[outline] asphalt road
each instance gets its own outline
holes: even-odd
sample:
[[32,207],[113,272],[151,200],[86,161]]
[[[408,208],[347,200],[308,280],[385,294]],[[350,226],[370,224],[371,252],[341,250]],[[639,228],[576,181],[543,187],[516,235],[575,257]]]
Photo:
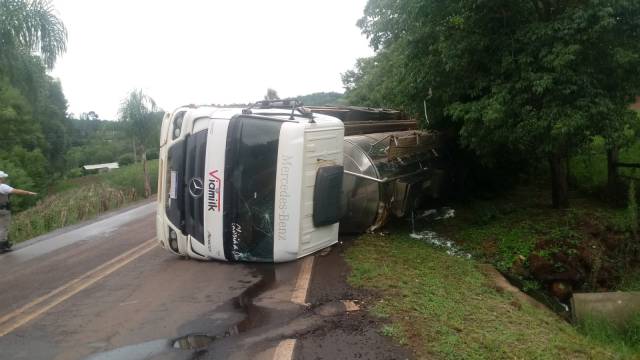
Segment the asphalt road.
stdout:
[[155,237],[155,202],[139,205],[105,216],[95,221],[59,231],[22,244],[10,253],[0,256],[0,359],[267,359],[271,359],[407,358],[407,353],[379,335],[373,322],[352,303],[341,301],[356,298],[345,281],[348,270],[338,251],[328,251],[286,264],[251,264],[195,261],[180,258],[160,248]]
[[[273,358],[277,349],[282,354],[281,342],[303,325],[287,330],[277,320],[293,320],[305,314],[306,307],[292,301],[295,291],[300,298],[300,269],[304,261],[275,266],[194,261],[181,259],[159,248],[155,239],[155,203],[149,203],[79,227],[41,238],[0,257],[0,359],[79,359],[88,357],[101,359],[192,358],[196,355],[213,358]],[[258,337],[250,332],[255,328],[261,328],[261,332],[275,328],[271,335]]]

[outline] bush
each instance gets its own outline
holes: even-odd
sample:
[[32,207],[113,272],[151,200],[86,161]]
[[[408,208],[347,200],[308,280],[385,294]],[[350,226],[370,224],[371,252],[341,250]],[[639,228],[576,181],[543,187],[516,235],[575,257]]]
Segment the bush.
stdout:
[[83,176],[83,173],[81,168],[72,168],[74,169],[69,170],[67,174],[67,177],[71,179],[76,178]]
[[152,149],[147,151],[147,160],[157,160],[159,157],[159,151],[156,149]]
[[[142,163],[137,163],[132,165],[126,166],[119,169],[97,175],[102,179],[115,188],[123,190],[129,189],[133,189],[138,196],[143,196],[144,192],[144,184],[143,167]],[[152,192],[156,191],[157,185],[158,161],[154,160],[155,161],[148,161],[148,167]]]
[[137,198],[135,192],[115,189],[104,184],[94,184],[86,186],[70,189],[55,195],[49,196],[35,206],[14,216],[10,231],[10,238],[14,243],[29,239],[65,226],[71,225],[84,220],[90,219],[102,213],[119,207]]
[[118,160],[119,165],[121,166],[125,166],[130,165],[134,163],[134,158],[132,154],[125,154],[121,156],[120,156]]

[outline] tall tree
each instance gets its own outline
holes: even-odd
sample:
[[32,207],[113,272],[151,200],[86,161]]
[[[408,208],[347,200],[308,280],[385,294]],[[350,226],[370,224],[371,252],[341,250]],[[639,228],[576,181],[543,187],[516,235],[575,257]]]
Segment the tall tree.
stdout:
[[133,90],[122,102],[119,112],[120,121],[127,123],[130,128],[130,133],[135,147],[137,147],[143,163],[145,198],[151,195],[150,181],[147,163],[147,152],[148,144],[154,141],[154,118],[157,113],[157,107],[155,101],[140,90]]
[[266,95],[264,97],[265,100],[279,100],[280,98],[278,95],[277,91],[271,88],[268,88],[267,91]]
[[[65,154],[70,145],[69,137],[70,123],[66,116],[67,104],[60,83],[49,76],[46,70],[52,68],[56,60],[66,49],[67,32],[61,20],[54,15],[55,11],[50,1],[40,0],[0,0],[0,123],[2,127],[0,134],[0,166],[10,170],[17,175],[13,180],[16,186],[36,189],[41,193],[46,192],[47,186],[66,170]],[[36,199],[31,198],[19,200],[16,204],[16,209],[20,210],[34,203]]]
[[[346,97],[355,93],[359,83],[365,84],[372,79],[383,84],[393,83],[404,97],[397,99],[392,89],[379,93],[386,86],[358,90],[357,94],[366,96],[369,91],[380,99],[389,98],[417,113],[427,102],[431,118],[437,122],[452,123],[458,128],[462,143],[490,161],[497,158],[513,154],[548,160],[551,176],[552,202],[555,207],[568,207],[567,156],[589,141],[593,135],[604,133],[605,123],[617,133],[630,126],[627,107],[640,92],[640,23],[640,2],[633,0],[568,0],[546,1],[514,0],[465,0],[453,1],[419,0],[394,1],[386,0],[369,0],[359,24],[378,53],[366,66],[373,69],[346,78],[347,82],[356,79]],[[391,79],[370,75],[386,67],[395,70]]]
[[6,57],[12,52],[37,52],[42,58],[46,66],[51,69],[59,55],[66,51],[67,32],[63,23],[54,13],[54,9],[50,0],[0,0],[0,54]]

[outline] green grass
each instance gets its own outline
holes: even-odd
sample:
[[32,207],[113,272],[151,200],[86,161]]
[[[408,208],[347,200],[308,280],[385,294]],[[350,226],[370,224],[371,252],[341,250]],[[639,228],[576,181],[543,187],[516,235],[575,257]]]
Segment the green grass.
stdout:
[[[570,172],[578,188],[589,193],[601,193],[607,181],[607,162],[605,142],[602,137],[595,137],[590,145],[584,149],[570,160]],[[640,142],[636,142],[619,150],[619,161],[629,163],[640,163]],[[628,176],[640,178],[640,169],[620,168],[619,171],[622,176]]]
[[518,303],[510,295],[498,292],[478,267],[475,261],[450,256],[404,234],[385,236],[371,234],[360,237],[348,251],[346,257],[352,268],[350,283],[357,287],[376,290],[380,297],[371,310],[375,314],[389,318],[390,324],[380,329],[382,333],[409,344],[420,358],[457,359],[570,359],[615,358],[614,350],[596,342],[591,341],[551,313]]
[[640,291],[640,269],[636,269],[635,271],[629,272],[623,276],[621,281],[617,290],[622,291]]
[[[572,197],[572,209],[560,210],[551,208],[546,189],[532,185],[517,188],[491,200],[478,200],[455,204],[456,217],[434,225],[434,230],[448,237],[473,254],[475,258],[494,264],[500,271],[508,271],[518,257],[527,258],[533,251],[546,258],[558,252],[571,254],[581,242],[591,238],[594,232],[603,232],[607,229],[624,230],[628,227],[625,209],[613,208],[598,201],[583,197]],[[555,245],[542,251],[535,250],[536,244],[542,241]]]
[[610,347],[615,349],[616,353],[622,358],[640,358],[640,314],[638,314],[620,326],[615,326],[605,319],[592,318],[586,319],[580,323],[578,327],[579,331],[593,341]]
[[[10,230],[10,240],[15,244],[63,227],[94,218],[105,212],[113,210],[143,198],[144,188],[141,164],[133,164],[111,172],[71,179],[60,183],[51,190],[50,194],[33,207],[14,215]],[[151,179],[151,186],[153,193],[157,188],[157,177],[158,161],[149,161],[149,171]]]

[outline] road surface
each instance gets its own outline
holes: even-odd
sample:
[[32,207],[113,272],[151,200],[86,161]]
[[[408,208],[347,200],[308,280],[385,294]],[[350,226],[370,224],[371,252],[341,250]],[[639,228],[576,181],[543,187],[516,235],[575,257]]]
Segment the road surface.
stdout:
[[[334,297],[326,295],[332,291],[315,291],[322,300],[309,307],[310,286],[314,263],[327,263],[327,277],[339,268],[317,255],[287,264],[234,264],[185,260],[159,248],[155,235],[155,202],[130,208],[86,224],[45,236],[30,242],[0,257],[0,359],[239,359],[368,358],[405,358],[403,354],[377,338],[375,331],[363,335],[356,332],[365,322],[362,318],[351,325],[355,329],[334,331],[355,309],[353,303],[339,301],[345,292],[341,290]],[[316,275],[319,288],[328,288],[334,280]]]

